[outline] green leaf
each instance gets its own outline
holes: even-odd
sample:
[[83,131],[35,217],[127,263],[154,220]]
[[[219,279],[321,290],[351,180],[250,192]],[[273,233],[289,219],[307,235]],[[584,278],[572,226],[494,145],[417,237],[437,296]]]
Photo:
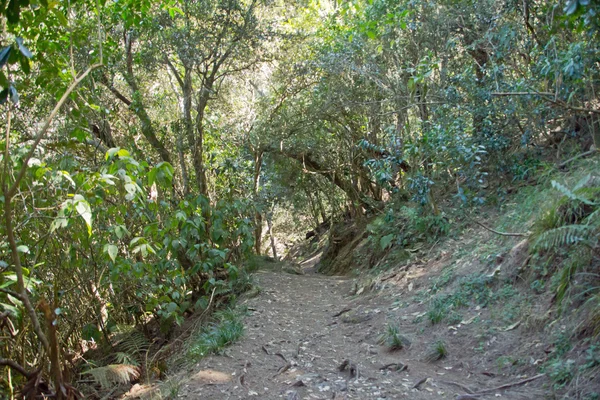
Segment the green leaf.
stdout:
[[122,239],[124,236],[129,234],[129,233],[125,226],[121,225],[117,225],[116,227],[115,225],[114,231],[116,235],[119,239]]
[[73,200],[75,208],[78,213],[84,220],[86,224],[89,237],[92,233],[92,214],[90,204],[80,195],[75,195]]
[[62,25],[65,27],[69,26],[68,25],[68,21],[64,14],[59,10],[56,8],[52,8],[52,12],[54,13],[61,25]]
[[167,312],[172,313],[173,313],[178,310],[178,305],[176,303],[172,302],[169,302],[166,308]]
[[16,40],[17,45],[21,54],[28,58],[32,58],[34,56],[33,55],[29,49],[23,44],[23,39],[19,37],[17,37]]
[[382,250],[384,250],[389,247],[392,242],[395,238],[395,234],[388,234],[390,235],[383,236],[380,240],[380,246]]
[[19,0],[10,0],[10,1],[6,9],[6,15],[7,19],[10,24],[15,24],[19,22],[20,16],[20,7]]
[[67,171],[61,170],[63,171],[58,171],[58,174],[64,178],[71,183],[71,184],[75,189],[76,185],[75,182]]
[[0,92],[0,105],[1,105],[5,104],[8,98],[9,91],[8,87]]
[[95,325],[91,324],[88,324],[83,327],[82,332],[82,339],[87,340],[93,340],[97,342],[101,340],[101,333]]
[[112,244],[108,244],[106,245],[105,246],[105,250],[113,262],[115,262],[118,253],[118,249],[116,245]]
[[10,46],[5,46],[0,52],[0,68],[2,68],[8,61],[12,47]]
[[130,155],[130,154],[127,150],[123,149],[118,149],[117,153],[116,154],[120,157],[129,157]]
[[17,252],[23,253],[25,254],[29,254],[30,252],[29,248],[27,246],[23,245],[19,245],[18,247],[17,245]]
[[81,143],[85,142],[86,139],[88,134],[83,130],[80,128],[75,128],[71,134],[72,138],[73,137],[78,140],[77,141]]
[[9,86],[9,82],[7,77],[6,76],[3,71],[0,71],[0,87],[6,88]]
[[578,6],[578,1],[576,0],[568,0],[568,1],[564,8],[564,11],[566,15],[572,15],[576,10]]
[[170,13],[171,17],[174,17],[174,14],[177,13],[181,15],[184,15],[183,11],[180,8],[176,7],[169,7],[169,15]]
[[21,66],[21,68],[26,75],[29,75],[31,71],[31,67],[30,63],[28,59],[24,57],[21,57],[19,61]]

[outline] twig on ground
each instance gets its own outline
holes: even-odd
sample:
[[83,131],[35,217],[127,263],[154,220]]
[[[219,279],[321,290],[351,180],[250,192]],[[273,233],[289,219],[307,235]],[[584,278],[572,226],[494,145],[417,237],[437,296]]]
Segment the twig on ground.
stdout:
[[483,224],[473,219],[470,219],[478,225],[491,232],[501,236],[518,237],[528,237],[530,233],[510,233],[497,231],[491,228],[490,228]]
[[481,396],[499,391],[502,391],[513,387],[522,385],[545,376],[545,374],[538,374],[538,375],[525,379],[515,382],[503,385],[493,388],[489,389],[485,389],[478,392],[460,395],[455,400],[465,400],[476,399]]
[[450,381],[439,381],[442,383],[449,385],[457,386],[458,387],[465,391],[467,394],[471,394],[475,393],[471,389],[464,385],[456,382]]
[[287,362],[285,365],[280,368],[279,369],[275,375],[273,375],[273,377],[277,377],[277,376],[282,374],[288,370],[292,365],[291,363]]
[[392,370],[397,372],[401,372],[408,369],[408,367],[406,364],[400,363],[389,363],[379,368],[379,370]]
[[334,318],[341,316],[343,314],[348,312],[352,310],[352,308],[348,307],[343,309],[337,313],[331,316]]
[[413,387],[415,389],[419,389],[421,385],[425,383],[425,382],[430,378],[427,377],[423,378],[416,383]]

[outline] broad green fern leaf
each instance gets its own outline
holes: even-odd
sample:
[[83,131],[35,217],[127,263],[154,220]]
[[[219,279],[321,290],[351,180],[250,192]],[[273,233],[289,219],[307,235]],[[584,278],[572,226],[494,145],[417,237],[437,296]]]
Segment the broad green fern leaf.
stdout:
[[545,232],[539,236],[533,248],[546,250],[552,248],[563,246],[567,246],[590,240],[593,235],[593,231],[589,225],[565,225]]
[[553,188],[554,188],[559,191],[565,196],[572,200],[580,201],[580,202],[584,204],[593,206],[595,203],[584,197],[578,194],[561,184],[555,181],[551,182]]

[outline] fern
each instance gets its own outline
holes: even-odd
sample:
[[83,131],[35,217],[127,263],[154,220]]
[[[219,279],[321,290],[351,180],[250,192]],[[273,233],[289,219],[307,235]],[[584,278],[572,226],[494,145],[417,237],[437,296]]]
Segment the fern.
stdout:
[[117,362],[117,364],[125,364],[132,365],[138,367],[140,364],[136,358],[130,354],[129,353],[121,352],[116,352],[114,355]]
[[96,382],[100,384],[104,388],[109,388],[112,386],[120,384],[127,383],[139,378],[140,372],[136,366],[124,364],[114,364],[108,366],[93,368],[87,371],[83,372],[83,374],[91,375]]
[[563,246],[568,246],[582,242],[590,241],[594,235],[593,236],[593,231],[589,225],[565,225],[545,232],[540,235],[534,245],[534,249],[549,250],[547,249]]
[[131,330],[131,331],[121,334],[117,338],[115,346],[118,352],[125,353],[131,356],[134,356],[138,354],[146,351],[149,347],[149,343],[145,335],[141,332],[137,330]]
[[600,207],[597,209],[592,213],[588,216],[586,217],[585,222],[587,226],[589,226],[593,227],[600,228]]
[[[571,190],[563,185],[555,181],[551,181],[552,187],[561,192],[563,195],[572,200],[581,202],[581,203],[592,206],[596,205],[595,203],[584,197],[579,194],[575,193],[576,190]],[[578,185],[578,187],[581,183],[581,180]],[[577,188],[580,189],[582,188]]]

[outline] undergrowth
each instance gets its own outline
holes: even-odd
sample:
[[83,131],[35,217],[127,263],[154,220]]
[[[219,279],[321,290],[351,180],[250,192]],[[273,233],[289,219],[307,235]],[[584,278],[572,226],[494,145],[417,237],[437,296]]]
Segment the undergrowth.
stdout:
[[398,325],[388,323],[384,332],[380,338],[379,343],[386,346],[391,351],[401,350],[402,349],[410,346],[410,340],[400,333]]
[[189,341],[187,353],[190,359],[195,360],[205,357],[211,354],[219,354],[224,348],[238,340],[244,334],[244,328],[239,311],[228,309],[215,312],[214,317],[214,322],[206,326],[201,327],[197,333],[195,333]]

